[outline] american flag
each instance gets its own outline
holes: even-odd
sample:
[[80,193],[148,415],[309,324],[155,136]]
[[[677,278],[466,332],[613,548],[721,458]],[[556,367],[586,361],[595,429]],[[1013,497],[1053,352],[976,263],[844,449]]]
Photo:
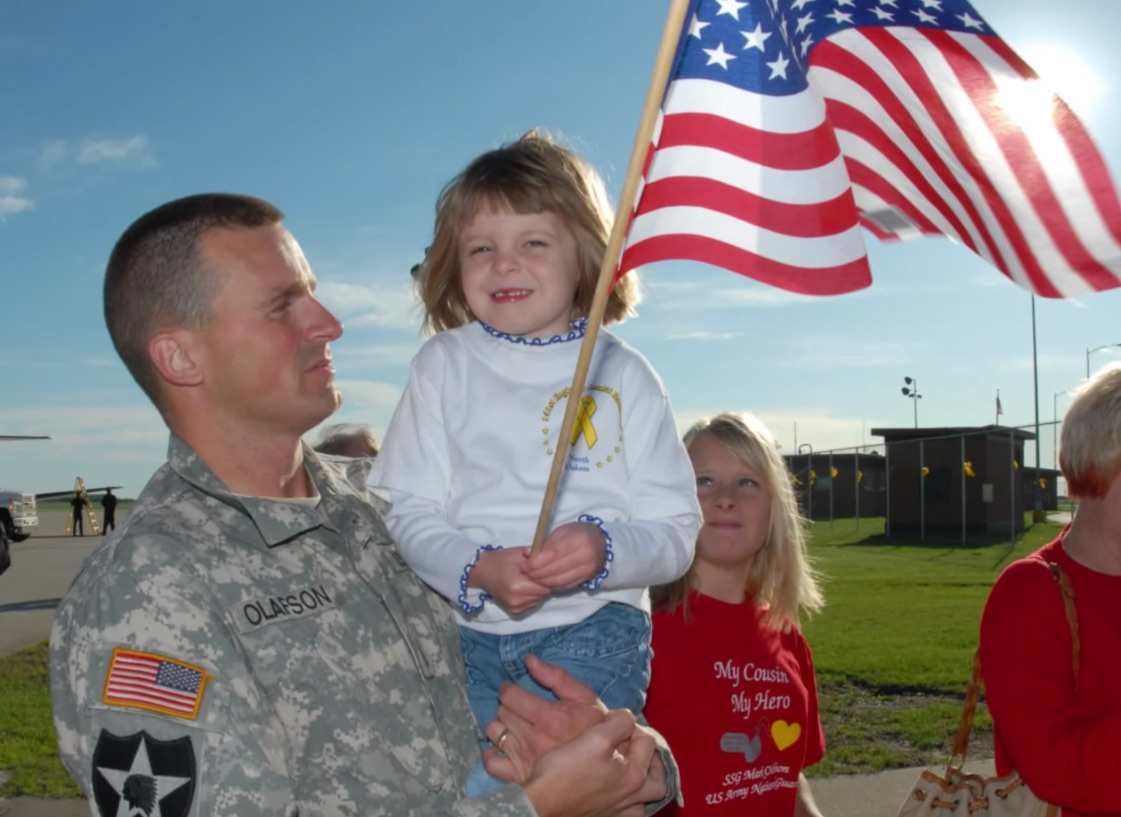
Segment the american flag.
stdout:
[[811,294],[836,294],[867,286],[871,281],[860,226],[884,240],[943,235],[968,247],[1020,285],[1044,297],[1067,297],[1121,286],[1121,204],[1102,157],[1078,119],[963,0],[691,0],[618,271],[661,260],[686,259],[714,264],[784,289]]
[[997,392],[996,399],[996,415],[1000,416],[1004,414],[1000,398]]
[[174,659],[145,652],[116,648],[113,653],[107,675],[103,697],[103,703],[150,710],[190,718],[196,718],[208,677],[204,669]]

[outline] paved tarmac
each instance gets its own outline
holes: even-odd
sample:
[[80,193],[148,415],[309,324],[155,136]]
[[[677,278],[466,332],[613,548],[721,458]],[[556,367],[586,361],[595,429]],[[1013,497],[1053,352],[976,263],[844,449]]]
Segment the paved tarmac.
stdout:
[[[48,637],[54,610],[76,573],[83,559],[101,543],[102,537],[64,537],[67,511],[42,511],[39,531],[27,541],[13,546],[12,567],[0,579],[0,656]],[[908,768],[867,775],[851,775],[811,779],[811,785],[816,799],[825,817],[895,817],[922,769]],[[92,812],[85,800],[45,800],[17,798],[0,801],[0,817],[82,817]],[[969,763],[968,768],[984,775],[993,775],[992,760]],[[121,520],[127,512],[117,512]]]
[[[68,588],[82,562],[103,540],[102,536],[64,537],[68,511],[47,510],[40,513],[40,524],[31,538],[11,546],[12,565],[0,578],[0,657],[48,637],[55,609]],[[128,511],[118,511],[118,520],[123,519]]]

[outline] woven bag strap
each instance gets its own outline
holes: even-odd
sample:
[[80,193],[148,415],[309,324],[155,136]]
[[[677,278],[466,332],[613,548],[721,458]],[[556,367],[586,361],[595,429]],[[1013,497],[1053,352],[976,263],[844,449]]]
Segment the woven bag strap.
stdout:
[[1053,577],[1058,584],[1063,598],[1065,612],[1072,639],[1072,664],[1076,691],[1079,683],[1080,667],[1080,635],[1076,610],[1074,604],[1075,594],[1069,578],[1058,563],[1050,562],[1048,564]]
[[[965,700],[957,734],[954,741],[952,754],[948,766],[953,767],[955,758],[960,758],[957,768],[964,765],[974,716],[982,684],[982,673],[980,649],[979,645],[974,655],[972,674],[966,693]],[[1063,599],[1065,613],[1072,639],[1072,657],[1074,677],[1076,690],[1079,682],[1080,650],[1080,637],[1076,610],[1074,604],[1075,594],[1069,578],[1060,565],[1054,562],[1046,563],[1059,588]]]

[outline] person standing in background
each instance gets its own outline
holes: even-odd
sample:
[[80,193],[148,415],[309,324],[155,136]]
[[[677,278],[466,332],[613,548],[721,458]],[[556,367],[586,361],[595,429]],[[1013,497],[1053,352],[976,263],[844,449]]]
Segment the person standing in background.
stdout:
[[101,504],[104,510],[103,531],[103,535],[106,535],[111,528],[115,529],[115,513],[118,502],[118,498],[113,493],[111,488],[107,488],[105,494],[101,500]]
[[72,536],[84,536],[84,532],[83,513],[88,506],[88,501],[82,496],[80,492],[75,492],[74,498],[70,502],[72,509],[73,525]]

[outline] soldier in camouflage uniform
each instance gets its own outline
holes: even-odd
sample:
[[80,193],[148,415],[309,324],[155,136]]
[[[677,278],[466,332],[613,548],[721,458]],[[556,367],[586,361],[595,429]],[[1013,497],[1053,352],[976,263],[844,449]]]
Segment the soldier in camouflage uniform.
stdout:
[[341,324],[313,298],[314,276],[274,207],[255,199],[213,193],[172,202],[142,217],[120,238],[106,272],[106,317],[114,344],[138,382],[154,401],[172,430],[168,461],[148,483],[122,528],[87,561],[59,608],[51,637],[51,689],[60,755],[99,815],[438,815],[634,815],[666,792],[651,736],[636,728],[629,713],[600,714],[560,735],[523,734],[516,723],[491,725],[489,734],[520,754],[495,766],[520,782],[474,800],[462,799],[463,776],[478,756],[478,738],[467,701],[454,621],[447,605],[404,565],[386,534],[381,511],[362,490],[365,463],[316,456],[299,438],[339,406],[327,344],[341,336]]

